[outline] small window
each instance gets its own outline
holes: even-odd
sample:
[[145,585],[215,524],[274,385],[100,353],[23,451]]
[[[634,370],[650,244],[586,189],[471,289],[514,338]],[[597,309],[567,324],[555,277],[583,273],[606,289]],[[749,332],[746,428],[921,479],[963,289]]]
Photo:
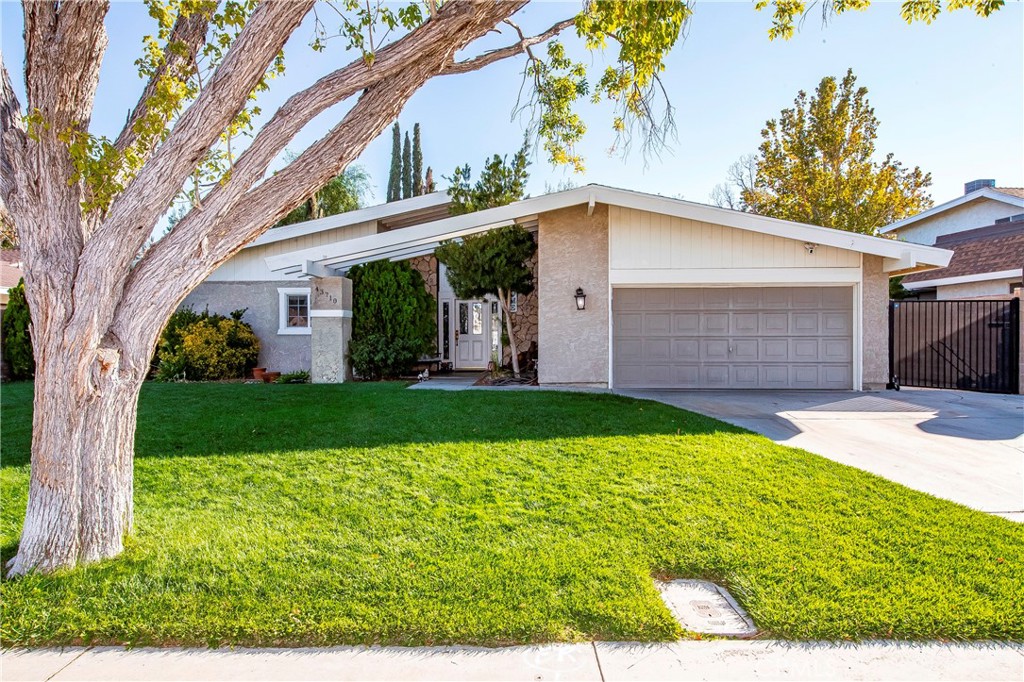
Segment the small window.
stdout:
[[473,335],[479,335],[483,333],[483,303],[477,302],[473,304]]
[[278,334],[287,334],[296,335],[311,334],[310,318],[311,318],[310,290],[306,288],[283,288],[278,290],[279,294],[279,325]]
[[468,303],[459,303],[458,307],[459,325],[459,334],[469,334],[469,315],[468,310],[469,308]]
[[309,327],[309,295],[289,295],[287,303],[287,327]]

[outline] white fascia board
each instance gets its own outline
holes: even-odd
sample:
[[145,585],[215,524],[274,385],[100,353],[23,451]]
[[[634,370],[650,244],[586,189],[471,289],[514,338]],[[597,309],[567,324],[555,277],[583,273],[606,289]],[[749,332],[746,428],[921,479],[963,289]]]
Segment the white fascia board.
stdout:
[[351,211],[318,219],[269,230],[244,248],[264,245],[320,232],[349,226],[374,220],[381,220],[411,212],[439,206],[447,203],[449,199],[446,192],[434,192],[428,194]]
[[942,286],[987,281],[1018,278],[1024,277],[1024,269],[1018,269],[1014,270],[1010,270],[958,276],[911,282],[903,285],[905,289],[912,290]]
[[787,221],[670,198],[598,185],[587,186],[522,200],[509,205],[449,218],[376,235],[352,239],[265,258],[268,267],[275,271],[295,270],[307,259],[330,266],[336,263],[371,259],[396,247],[424,246],[504,226],[542,213],[595,202],[715,224],[895,259],[905,259],[910,254],[920,265],[947,266],[953,251]]
[[733,268],[669,269],[610,269],[609,282],[616,287],[647,286],[733,286],[774,285],[779,286],[805,284],[849,286],[860,281],[861,273],[859,267],[845,268]]
[[879,230],[880,233],[884,234],[901,229],[921,220],[932,217],[938,214],[981,198],[987,198],[1020,208],[1024,208],[1024,198],[1018,197],[1000,192],[988,186],[961,196],[902,220],[893,223]]

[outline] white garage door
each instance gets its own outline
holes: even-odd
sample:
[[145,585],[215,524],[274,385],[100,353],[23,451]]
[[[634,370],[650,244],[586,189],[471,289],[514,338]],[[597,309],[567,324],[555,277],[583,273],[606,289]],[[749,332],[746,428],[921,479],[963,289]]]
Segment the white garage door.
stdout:
[[613,293],[613,382],[617,388],[693,388],[852,389],[852,287],[766,287],[754,288],[616,288]]

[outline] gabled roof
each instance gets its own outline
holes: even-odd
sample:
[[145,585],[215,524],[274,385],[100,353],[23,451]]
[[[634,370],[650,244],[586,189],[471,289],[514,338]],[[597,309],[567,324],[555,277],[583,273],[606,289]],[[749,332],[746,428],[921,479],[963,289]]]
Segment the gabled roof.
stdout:
[[979,199],[989,199],[1001,202],[1019,208],[1024,208],[1024,190],[1017,188],[1004,188],[984,187],[978,190],[963,195],[910,217],[893,223],[879,230],[880,234],[886,234],[906,227],[921,220],[932,217],[946,211]]
[[450,202],[446,192],[434,192],[428,194],[351,211],[315,220],[307,221],[269,230],[244,248],[254,247],[312,234],[376,220],[384,222],[400,221],[422,213],[424,218],[436,219],[447,215],[447,210],[442,210],[439,215],[437,209],[442,209]]
[[373,260],[407,258],[432,252],[441,241],[458,238],[514,223],[531,223],[539,214],[579,205],[606,204],[710,223],[880,256],[893,260],[890,270],[912,270],[921,266],[946,266],[952,254],[947,250],[777,219],[671,198],[599,185],[587,186],[522,200],[508,205],[388,232],[295,251],[265,259],[269,269],[290,274],[319,275],[331,270],[344,270],[356,264]]

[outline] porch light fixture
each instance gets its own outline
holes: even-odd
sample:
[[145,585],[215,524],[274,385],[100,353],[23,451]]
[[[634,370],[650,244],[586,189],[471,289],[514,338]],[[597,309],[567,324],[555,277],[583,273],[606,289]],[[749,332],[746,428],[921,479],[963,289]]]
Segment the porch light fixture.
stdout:
[[805,249],[809,255],[813,255],[817,246],[818,245],[814,243],[807,242],[803,245]]
[[581,311],[585,310],[585,306],[586,296],[581,288],[577,288],[575,295],[575,301],[577,310]]

